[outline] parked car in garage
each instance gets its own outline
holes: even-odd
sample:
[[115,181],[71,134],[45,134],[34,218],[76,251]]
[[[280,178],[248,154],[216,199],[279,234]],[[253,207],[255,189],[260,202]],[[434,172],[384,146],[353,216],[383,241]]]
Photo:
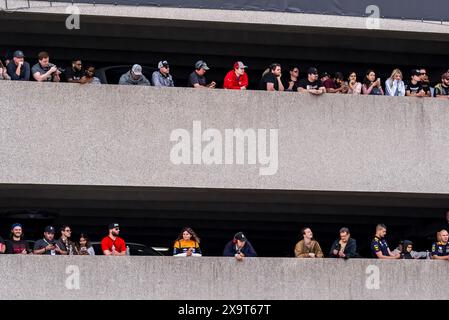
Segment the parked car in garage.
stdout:
[[[134,256],[163,256],[163,254],[143,244],[133,243],[126,242],[126,246],[129,247],[129,255]],[[101,243],[99,242],[90,242],[93,247],[95,251],[96,255],[103,255],[103,253],[101,249]]]

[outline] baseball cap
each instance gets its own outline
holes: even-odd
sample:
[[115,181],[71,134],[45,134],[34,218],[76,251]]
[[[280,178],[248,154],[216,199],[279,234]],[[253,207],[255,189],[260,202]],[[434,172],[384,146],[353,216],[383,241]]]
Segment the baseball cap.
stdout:
[[13,55],[13,57],[23,58],[25,57],[23,52],[20,50],[16,50]]
[[53,233],[54,235],[55,231],[55,228],[52,226],[47,226],[46,228],[45,226],[44,232],[49,233]]
[[444,79],[449,80],[449,72],[445,72],[444,74],[443,72],[442,79]]
[[131,71],[132,69],[132,72],[136,75],[140,75],[138,76],[142,75],[142,67],[138,64],[134,64],[132,67]]
[[195,68],[198,69],[202,69],[200,68],[207,70],[209,70],[209,68],[206,63],[205,61],[201,60],[197,61],[195,64]]
[[115,228],[119,228],[119,224],[117,223],[111,223],[110,225],[109,223],[108,229],[110,230]]
[[411,75],[414,76],[420,76],[421,75],[420,70],[416,69],[414,69],[413,71],[412,69]]
[[318,74],[318,70],[314,67],[310,67],[308,70],[308,74],[316,74],[316,75]]
[[15,227],[19,227],[22,228],[22,225],[19,223],[14,223],[11,228],[11,230],[15,228]]
[[244,62],[238,61],[236,63],[235,61],[233,68],[234,66],[234,69],[238,68],[242,69],[244,68],[248,68],[247,66],[242,63]]
[[158,66],[159,69],[163,67],[169,67],[169,63],[165,60],[161,61],[159,61]]
[[[322,77],[327,77],[325,76],[330,77],[330,74],[327,72],[323,72],[321,76]],[[313,69],[317,70],[314,68],[310,68],[309,71],[312,69]],[[311,73],[317,74],[314,72],[308,72]]]
[[239,232],[237,233],[236,233],[234,237],[236,240],[245,241],[247,240],[246,236],[242,233],[244,232]]

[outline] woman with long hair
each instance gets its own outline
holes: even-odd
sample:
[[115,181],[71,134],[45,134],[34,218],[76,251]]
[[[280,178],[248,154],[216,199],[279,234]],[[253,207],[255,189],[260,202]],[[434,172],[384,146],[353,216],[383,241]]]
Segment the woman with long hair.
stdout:
[[200,239],[197,235],[192,229],[188,227],[184,227],[181,231],[174,243],[174,248],[173,255],[176,256],[186,257],[195,256],[203,256],[200,247],[199,248]]
[[385,85],[386,91],[386,95],[391,96],[405,96],[405,85],[403,81],[403,77],[402,72],[398,69],[394,69],[391,74],[390,78],[386,80]]
[[362,84],[359,82],[357,82],[357,76],[356,72],[352,71],[353,72],[350,72],[348,79],[348,85],[349,89],[348,90],[348,94],[361,94],[362,88]]
[[79,255],[95,255],[95,253],[94,249],[91,244],[89,238],[86,234],[81,234],[79,238],[79,241],[76,246],[77,250]]
[[367,71],[362,88],[362,93],[365,95],[384,95],[384,92],[382,88],[380,78],[379,79],[378,77],[376,81],[376,75],[374,71],[375,70],[369,70]]

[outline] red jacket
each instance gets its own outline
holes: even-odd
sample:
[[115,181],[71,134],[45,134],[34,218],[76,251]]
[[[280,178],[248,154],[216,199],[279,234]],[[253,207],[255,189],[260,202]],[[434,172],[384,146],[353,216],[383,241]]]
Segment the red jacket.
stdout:
[[248,77],[246,73],[246,71],[238,80],[234,70],[230,70],[226,75],[224,79],[224,88],[227,89],[241,89],[241,87],[247,87],[248,85]]

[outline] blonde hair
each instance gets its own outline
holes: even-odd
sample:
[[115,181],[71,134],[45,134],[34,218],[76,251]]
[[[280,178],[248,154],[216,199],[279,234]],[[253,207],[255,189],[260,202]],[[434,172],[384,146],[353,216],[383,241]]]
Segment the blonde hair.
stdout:
[[390,79],[389,77],[390,83],[390,88],[393,88],[393,84],[394,78],[395,75],[398,74],[402,77],[400,78],[403,79],[403,77],[402,73],[400,69],[394,69],[391,74]]

